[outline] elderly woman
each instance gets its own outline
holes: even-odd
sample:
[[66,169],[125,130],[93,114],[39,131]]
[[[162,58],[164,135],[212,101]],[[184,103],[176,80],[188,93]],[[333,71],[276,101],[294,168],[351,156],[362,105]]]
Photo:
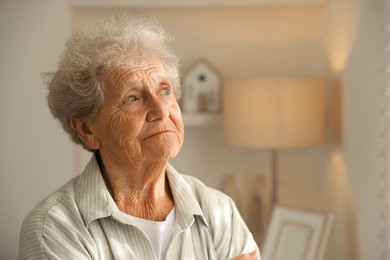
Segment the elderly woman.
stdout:
[[93,156],[81,175],[75,178],[40,203],[27,217],[23,224],[20,237],[20,259],[232,259],[261,259],[256,244],[231,199],[222,193],[207,187],[195,178],[179,174],[167,161],[178,154],[183,142],[184,129],[180,109],[177,100],[180,96],[178,59],[169,47],[170,38],[159,23],[150,18],[132,15],[122,15],[104,19],[81,29],[70,38],[60,59],[57,72],[46,74],[48,86],[48,103],[53,116],[58,119],[72,140],[92,152]]

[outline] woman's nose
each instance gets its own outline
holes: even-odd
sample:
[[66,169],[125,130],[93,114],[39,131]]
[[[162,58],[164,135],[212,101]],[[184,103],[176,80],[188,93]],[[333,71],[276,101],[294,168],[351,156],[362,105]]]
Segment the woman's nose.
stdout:
[[148,112],[147,117],[147,121],[153,121],[159,119],[168,118],[170,114],[168,105],[166,104],[157,97],[156,97],[150,100],[150,109]]

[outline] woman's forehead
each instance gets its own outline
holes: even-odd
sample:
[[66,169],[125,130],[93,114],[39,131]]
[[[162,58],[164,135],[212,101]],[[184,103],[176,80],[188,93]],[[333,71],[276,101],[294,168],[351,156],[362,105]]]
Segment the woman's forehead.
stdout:
[[127,65],[107,71],[105,79],[106,84],[117,89],[120,88],[139,85],[143,85],[147,81],[157,81],[170,79],[162,63],[159,59],[149,59],[141,62],[135,65]]
[[130,71],[135,71],[146,70],[152,68],[159,68],[164,69],[163,63],[162,63],[161,59],[154,55],[147,55],[149,56],[139,57],[137,58],[130,63],[124,66],[124,68]]
[[122,73],[126,73],[129,77],[130,76],[134,75],[136,78],[138,73],[153,73],[164,72],[165,72],[165,68],[161,60],[161,59],[154,55],[146,55],[148,56],[139,57],[133,60],[127,64],[126,64],[116,69],[122,71]]
[[163,79],[168,78],[168,76],[166,72],[164,67],[160,64],[155,64],[155,67],[154,65],[142,67],[134,67],[123,70],[120,73],[119,70],[116,78],[117,84],[123,84],[142,83],[145,81],[154,81]]

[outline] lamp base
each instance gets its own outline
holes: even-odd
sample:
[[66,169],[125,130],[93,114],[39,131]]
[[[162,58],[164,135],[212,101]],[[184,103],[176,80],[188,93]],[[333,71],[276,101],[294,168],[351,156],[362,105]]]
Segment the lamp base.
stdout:
[[271,196],[272,206],[275,207],[278,202],[278,187],[279,175],[278,177],[279,172],[278,165],[279,155],[279,151],[276,149],[272,149],[271,155],[272,159],[271,170],[271,188]]

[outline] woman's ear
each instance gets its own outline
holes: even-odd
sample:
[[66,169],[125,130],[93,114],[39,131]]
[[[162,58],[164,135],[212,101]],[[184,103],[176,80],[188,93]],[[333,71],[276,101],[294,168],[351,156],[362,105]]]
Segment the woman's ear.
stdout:
[[77,118],[74,118],[70,119],[69,124],[72,129],[76,131],[79,137],[84,143],[86,146],[93,150],[98,150],[100,145],[99,139],[98,139],[83,120]]

